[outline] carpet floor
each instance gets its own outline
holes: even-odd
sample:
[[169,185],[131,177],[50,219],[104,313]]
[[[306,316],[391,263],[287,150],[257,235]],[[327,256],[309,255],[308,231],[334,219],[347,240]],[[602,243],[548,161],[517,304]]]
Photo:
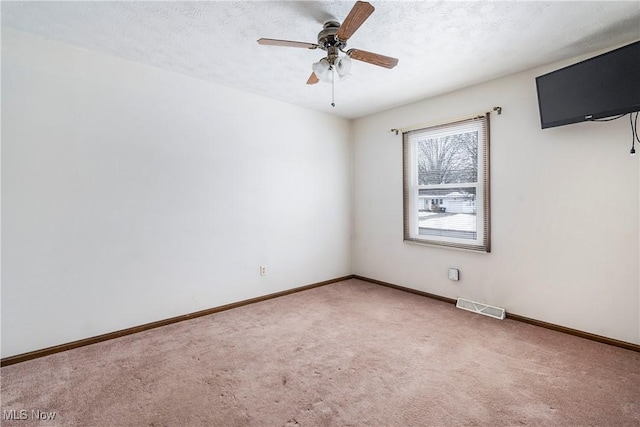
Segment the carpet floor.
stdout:
[[[352,279],[26,362],[1,368],[2,425],[101,426],[492,426],[536,425],[547,426],[640,426],[640,353],[509,320],[501,321],[456,309],[451,304]],[[37,420],[51,414],[56,414],[53,420]]]

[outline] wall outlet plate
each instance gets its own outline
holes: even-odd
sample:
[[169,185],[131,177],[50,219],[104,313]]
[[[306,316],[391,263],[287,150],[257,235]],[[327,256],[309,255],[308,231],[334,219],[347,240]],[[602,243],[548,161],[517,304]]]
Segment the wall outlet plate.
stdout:
[[448,277],[450,280],[457,281],[459,280],[459,270],[454,268],[449,268],[448,273]]

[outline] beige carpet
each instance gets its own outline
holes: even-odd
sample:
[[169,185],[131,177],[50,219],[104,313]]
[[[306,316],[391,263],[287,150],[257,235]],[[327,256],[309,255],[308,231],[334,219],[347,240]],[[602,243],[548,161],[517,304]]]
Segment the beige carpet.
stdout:
[[[3,368],[1,389],[3,425],[148,426],[426,426],[473,425],[640,426],[640,353],[614,347],[509,320],[501,321],[456,309],[450,304],[356,280],[349,280],[114,340]],[[56,413],[54,421],[34,421],[37,410]],[[25,415],[26,420],[6,421],[6,417]]]

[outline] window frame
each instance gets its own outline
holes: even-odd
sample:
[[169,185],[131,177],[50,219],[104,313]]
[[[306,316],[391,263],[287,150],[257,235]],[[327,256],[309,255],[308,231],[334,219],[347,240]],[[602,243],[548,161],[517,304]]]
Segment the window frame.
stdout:
[[[403,131],[403,209],[404,242],[432,246],[447,247],[484,252],[490,252],[490,164],[489,160],[490,144],[490,138],[489,113],[476,116],[410,130]],[[424,185],[418,184],[417,135],[434,134],[441,136],[465,133],[476,128],[479,130],[478,139],[477,160],[478,170],[475,182],[438,184],[430,184]],[[421,189],[446,189],[449,188],[475,188],[476,192],[475,202],[476,206],[476,239],[468,239],[456,237],[423,235],[419,235],[419,214],[418,207],[419,193]]]

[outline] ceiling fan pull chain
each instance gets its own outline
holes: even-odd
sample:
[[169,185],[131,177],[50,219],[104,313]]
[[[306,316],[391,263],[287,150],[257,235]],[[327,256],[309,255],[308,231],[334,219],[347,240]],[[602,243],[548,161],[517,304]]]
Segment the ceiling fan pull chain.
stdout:
[[331,106],[334,107],[335,107],[335,93],[334,88],[335,72],[335,68],[333,65],[330,69],[332,74],[331,84],[332,90],[332,99]]

